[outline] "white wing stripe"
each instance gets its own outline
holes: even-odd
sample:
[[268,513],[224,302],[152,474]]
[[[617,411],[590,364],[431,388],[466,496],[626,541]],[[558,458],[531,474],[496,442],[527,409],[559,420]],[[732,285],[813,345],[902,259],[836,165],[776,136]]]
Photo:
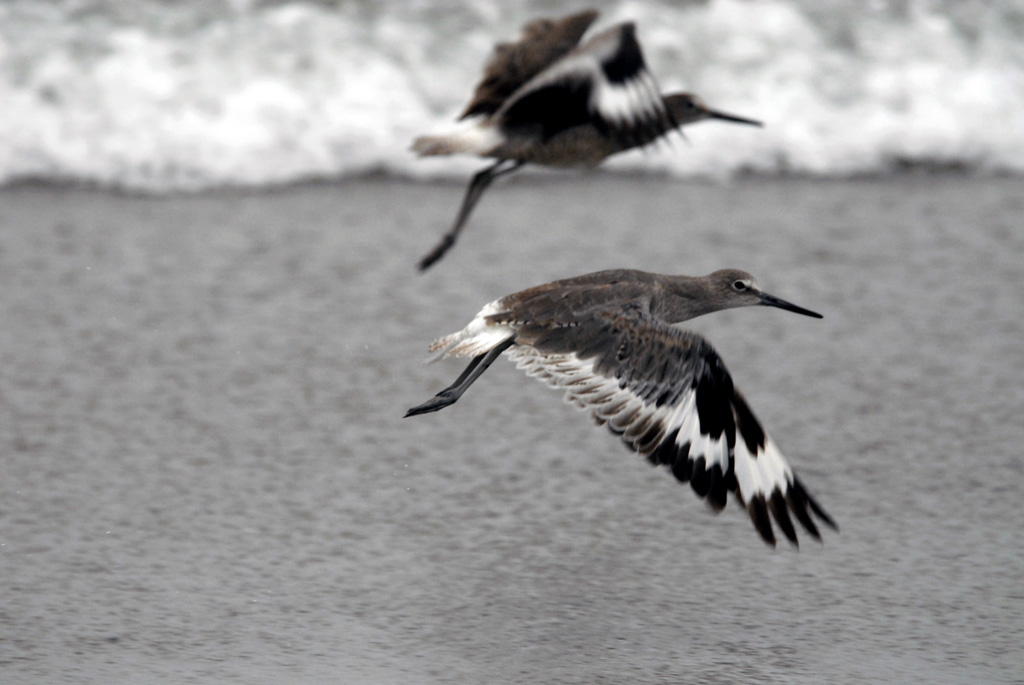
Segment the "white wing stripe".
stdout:
[[657,118],[661,113],[660,94],[656,99],[644,86],[642,82],[632,78],[620,85],[614,85],[603,80],[599,82],[591,99],[591,107],[603,118],[624,127],[636,126],[645,119]]
[[[603,376],[594,372],[594,360],[581,360],[571,354],[545,355],[528,346],[514,346],[509,352],[517,367],[557,389],[564,390],[566,401],[588,411],[599,424],[607,424],[627,441],[634,443],[646,437],[637,447],[642,454],[651,453],[671,432],[676,431],[675,444],[679,446],[690,443],[689,458],[692,463],[704,456],[706,471],[718,465],[724,474],[729,474],[730,456],[725,433],[717,440],[701,432],[695,392],[691,390],[683,393],[676,406],[648,404],[627,388],[620,388],[617,379]],[[758,449],[756,455],[749,451],[742,436],[737,434],[733,457],[733,468],[743,503],[757,497],[770,498],[775,489],[785,496],[793,479],[792,469],[771,439],[766,434],[764,447]]]

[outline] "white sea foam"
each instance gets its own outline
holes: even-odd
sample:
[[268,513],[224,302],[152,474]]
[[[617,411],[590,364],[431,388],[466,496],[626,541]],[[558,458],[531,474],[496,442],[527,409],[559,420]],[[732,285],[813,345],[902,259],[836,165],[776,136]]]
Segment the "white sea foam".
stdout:
[[[394,0],[371,3],[248,2],[61,0],[45,4],[16,0],[0,7],[0,184],[24,179],[71,180],[155,192],[233,185],[262,185],[380,171],[413,176],[463,175],[480,164],[470,160],[418,160],[407,148],[416,135],[455,129],[454,118],[465,103],[494,40],[511,40],[532,15],[528,8],[462,0],[442,8]],[[620,170],[656,169],[674,174],[723,176],[742,171],[828,175],[884,172],[904,164],[954,166],[983,171],[1024,172],[1024,17],[1011,0],[949,2],[815,2],[811,0],[718,0],[682,7],[666,0],[646,3],[619,1],[604,6],[598,28],[626,19],[635,19],[652,71],[665,90],[690,89],[721,110],[765,120],[764,130],[709,122],[686,129],[689,143],[622,155],[607,165]],[[554,5],[552,14],[577,10],[576,2]]]

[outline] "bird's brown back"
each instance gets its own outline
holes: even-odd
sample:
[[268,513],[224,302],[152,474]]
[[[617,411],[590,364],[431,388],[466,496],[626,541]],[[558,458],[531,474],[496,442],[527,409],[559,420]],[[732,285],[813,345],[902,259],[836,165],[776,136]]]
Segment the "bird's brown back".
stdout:
[[557,281],[527,289],[507,296],[500,301],[502,310],[488,318],[494,323],[550,327],[579,327],[598,312],[620,310],[630,306],[645,308],[656,289],[652,286],[658,275],[628,269],[613,269]]

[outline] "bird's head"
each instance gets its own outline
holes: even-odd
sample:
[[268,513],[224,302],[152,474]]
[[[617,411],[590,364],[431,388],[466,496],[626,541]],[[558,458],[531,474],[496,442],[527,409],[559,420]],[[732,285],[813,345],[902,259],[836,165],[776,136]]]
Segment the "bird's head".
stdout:
[[749,306],[771,306],[814,318],[824,318],[820,314],[796,305],[764,292],[752,275],[747,272],[736,269],[727,269],[717,271],[705,277],[706,287],[722,309]]

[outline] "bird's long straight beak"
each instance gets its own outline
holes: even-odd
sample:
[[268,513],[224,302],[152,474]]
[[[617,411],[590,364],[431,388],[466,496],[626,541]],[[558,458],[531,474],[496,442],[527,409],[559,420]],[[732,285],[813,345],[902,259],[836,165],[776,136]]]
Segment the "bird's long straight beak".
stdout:
[[823,318],[822,315],[810,310],[798,306],[769,294],[761,292],[760,295],[761,304],[782,309],[814,318]]
[[707,118],[736,123],[756,126],[761,127],[763,126],[762,122],[756,120],[744,118],[715,110],[707,109],[706,114]]

